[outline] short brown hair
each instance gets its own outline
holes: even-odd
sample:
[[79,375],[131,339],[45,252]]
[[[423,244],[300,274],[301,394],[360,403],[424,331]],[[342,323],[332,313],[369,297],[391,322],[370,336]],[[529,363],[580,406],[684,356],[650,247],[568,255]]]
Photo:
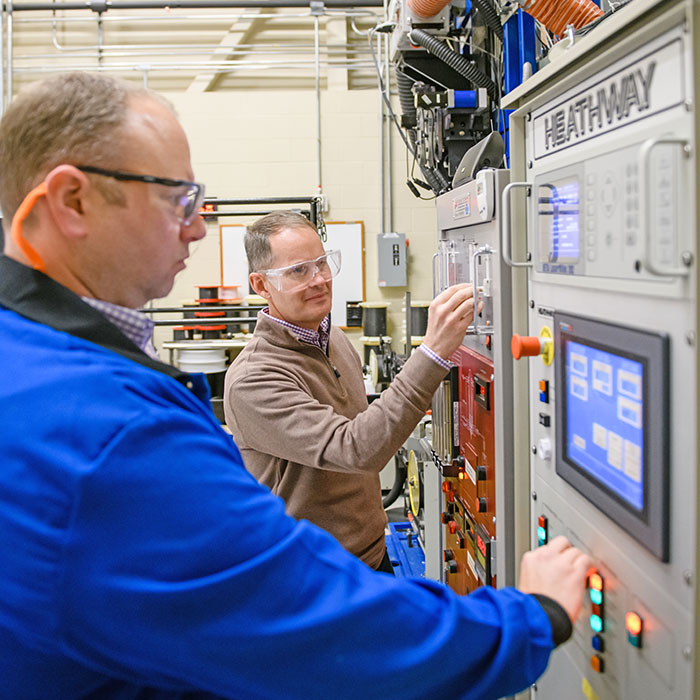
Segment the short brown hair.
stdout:
[[142,87],[104,74],[70,73],[56,76],[33,84],[13,101],[0,122],[0,205],[5,219],[10,220],[29,191],[38,184],[49,171],[60,164],[91,165],[107,168],[116,164],[124,135],[121,128],[125,122],[131,97],[147,97],[166,103],[165,99]]
[[273,259],[269,239],[285,229],[298,229],[309,228],[316,232],[316,227],[311,221],[301,214],[287,210],[279,210],[266,215],[247,228],[244,239],[244,243],[250,272],[268,269],[273,265]]

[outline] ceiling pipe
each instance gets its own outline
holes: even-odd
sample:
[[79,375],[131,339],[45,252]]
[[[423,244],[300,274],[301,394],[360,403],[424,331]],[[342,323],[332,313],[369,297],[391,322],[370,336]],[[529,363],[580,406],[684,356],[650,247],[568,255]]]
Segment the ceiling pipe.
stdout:
[[[311,6],[309,0],[172,0],[165,1],[149,0],[119,1],[117,5],[111,0],[87,0],[83,2],[32,2],[0,3],[11,12],[26,11],[53,11],[76,10],[90,10],[100,14],[111,9],[125,10],[136,9],[203,9],[234,8],[307,8]],[[383,7],[383,0],[361,0],[360,2],[344,0],[324,0],[323,5],[327,9],[369,7]]]

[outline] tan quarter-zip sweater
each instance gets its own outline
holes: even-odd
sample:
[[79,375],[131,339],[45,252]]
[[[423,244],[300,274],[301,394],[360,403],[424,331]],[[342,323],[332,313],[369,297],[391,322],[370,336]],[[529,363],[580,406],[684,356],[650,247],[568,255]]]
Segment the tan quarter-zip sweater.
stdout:
[[339,328],[331,327],[328,357],[320,348],[301,341],[294,332],[259,313],[254,336],[227,371],[224,402],[226,422],[250,472],[285,501],[288,514],[311,521],[334,535],[346,549],[376,569],[384,555],[384,531],[387,520],[382,505],[379,472],[405,441],[430,405],[430,400],[446,371],[422,352],[415,352],[380,398],[368,406],[359,356]]

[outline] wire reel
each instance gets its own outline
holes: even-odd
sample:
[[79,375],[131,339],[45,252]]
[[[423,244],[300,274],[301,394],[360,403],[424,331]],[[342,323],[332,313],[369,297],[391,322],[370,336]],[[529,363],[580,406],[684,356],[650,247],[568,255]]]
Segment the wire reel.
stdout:
[[411,511],[415,517],[418,517],[423,504],[423,489],[418,460],[415,452],[411,450],[408,456],[408,469],[407,476],[409,496]]

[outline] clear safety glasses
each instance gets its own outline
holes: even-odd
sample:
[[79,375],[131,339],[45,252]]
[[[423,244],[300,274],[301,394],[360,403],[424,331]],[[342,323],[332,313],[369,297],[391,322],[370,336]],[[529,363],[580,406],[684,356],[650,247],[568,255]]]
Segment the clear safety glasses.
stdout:
[[141,175],[104,169],[92,166],[76,166],[80,171],[109,177],[121,181],[131,181],[152,183],[172,188],[179,188],[179,192],[173,192],[173,203],[176,216],[184,226],[188,226],[196,216],[204,201],[205,189],[203,184],[190,181],[158,177],[150,175]]
[[331,250],[313,260],[304,261],[285,267],[258,271],[265,276],[279,291],[288,293],[298,291],[309,285],[318,274],[326,282],[331,280],[339,273],[341,266],[341,250]]

